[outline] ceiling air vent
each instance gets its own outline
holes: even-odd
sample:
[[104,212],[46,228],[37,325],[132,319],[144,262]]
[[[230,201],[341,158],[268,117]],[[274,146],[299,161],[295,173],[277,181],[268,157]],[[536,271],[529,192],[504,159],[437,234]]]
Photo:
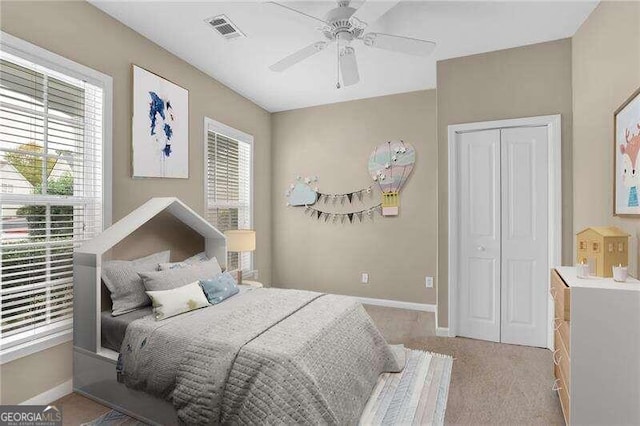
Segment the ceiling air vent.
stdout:
[[220,15],[207,19],[206,21],[214,30],[224,38],[228,40],[240,37],[245,37],[245,35],[234,23],[230,21],[228,17],[224,15]]

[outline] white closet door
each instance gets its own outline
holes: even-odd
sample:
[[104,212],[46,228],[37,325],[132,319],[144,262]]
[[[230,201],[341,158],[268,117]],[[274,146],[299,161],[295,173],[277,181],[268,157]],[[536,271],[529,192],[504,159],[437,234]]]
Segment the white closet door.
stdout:
[[501,229],[502,243],[501,328],[501,342],[506,343],[545,347],[547,343],[547,284],[549,272],[548,257],[548,196],[547,127],[523,127],[505,129],[501,131],[502,224]]
[[500,130],[489,130],[459,134],[459,206],[460,210],[459,239],[459,284],[458,335],[492,341],[500,342],[500,287],[501,277],[500,258],[501,254],[500,217]]

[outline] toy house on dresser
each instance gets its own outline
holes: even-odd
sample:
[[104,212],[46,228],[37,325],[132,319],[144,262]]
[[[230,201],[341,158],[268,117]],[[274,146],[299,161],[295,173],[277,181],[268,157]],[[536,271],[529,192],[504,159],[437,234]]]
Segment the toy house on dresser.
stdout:
[[589,264],[590,274],[602,277],[612,277],[612,266],[628,266],[628,243],[629,235],[614,227],[590,227],[585,229],[577,234],[577,262],[580,264]]

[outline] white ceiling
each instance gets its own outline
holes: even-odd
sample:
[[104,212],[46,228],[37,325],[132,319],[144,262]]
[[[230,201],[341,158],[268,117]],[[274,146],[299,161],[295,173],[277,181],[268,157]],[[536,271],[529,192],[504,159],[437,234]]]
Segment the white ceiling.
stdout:
[[[514,1],[508,2],[470,1],[402,1],[367,29],[374,31],[435,41],[438,45],[432,57],[424,58],[355,45],[361,80],[357,85],[336,90],[336,51],[327,49],[281,73],[271,72],[268,67],[285,56],[315,41],[323,40],[316,22],[263,2],[206,1],[190,2],[140,1],[112,1],[90,0],[94,5],[159,45],[271,112],[436,87],[436,60],[445,59],[558,39],[572,36],[599,2],[595,1]],[[219,14],[226,14],[248,37],[226,41],[203,21]],[[287,1],[287,5],[319,17],[336,5],[331,1]],[[352,7],[358,7],[363,1],[352,1]]]

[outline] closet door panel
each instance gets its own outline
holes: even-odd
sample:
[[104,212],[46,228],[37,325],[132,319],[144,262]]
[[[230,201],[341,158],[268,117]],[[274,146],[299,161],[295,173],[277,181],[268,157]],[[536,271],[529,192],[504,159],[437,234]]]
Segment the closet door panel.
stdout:
[[501,342],[506,343],[545,347],[547,342],[547,304],[548,246],[547,233],[548,192],[547,127],[521,127],[501,130],[501,192],[502,196],[501,217],[502,266],[501,297]]
[[465,133],[458,136],[459,148],[459,184],[458,203],[460,210],[459,243],[458,326],[458,335],[480,339],[495,341],[500,341],[500,277],[501,273],[500,256],[500,130],[495,130]]

